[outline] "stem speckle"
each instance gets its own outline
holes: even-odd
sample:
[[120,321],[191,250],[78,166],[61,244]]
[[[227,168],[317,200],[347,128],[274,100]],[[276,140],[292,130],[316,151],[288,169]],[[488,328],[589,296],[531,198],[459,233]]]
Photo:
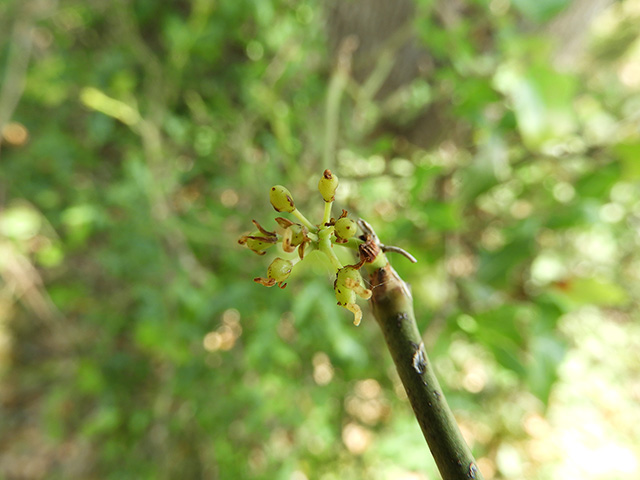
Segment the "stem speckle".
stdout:
[[417,348],[414,354],[413,359],[413,367],[416,372],[421,375],[425,372],[427,362],[425,348],[422,341]]

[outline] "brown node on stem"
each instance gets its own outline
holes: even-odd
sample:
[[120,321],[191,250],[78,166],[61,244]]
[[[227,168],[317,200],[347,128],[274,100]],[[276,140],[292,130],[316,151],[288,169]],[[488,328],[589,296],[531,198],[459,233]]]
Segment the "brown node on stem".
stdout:
[[380,253],[381,251],[379,244],[372,236],[366,234],[361,237],[365,242],[358,247],[360,258],[360,262],[362,266],[365,263],[372,263]]

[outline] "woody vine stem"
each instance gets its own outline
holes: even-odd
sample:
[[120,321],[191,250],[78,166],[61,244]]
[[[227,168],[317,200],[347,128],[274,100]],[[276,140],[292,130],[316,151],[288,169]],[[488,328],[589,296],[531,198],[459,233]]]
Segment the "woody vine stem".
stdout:
[[[297,209],[290,193],[285,187],[278,185],[271,188],[270,201],[276,211],[291,213],[300,223],[280,217],[275,219],[281,231],[268,231],[254,220],[255,231],[240,238],[238,242],[263,256],[269,248],[281,242],[283,251],[291,254],[297,250],[298,256],[292,260],[276,257],[268,268],[266,278],[257,277],[255,281],[268,287],[276,285],[283,289],[293,268],[311,250],[318,250],[324,254],[335,273],[334,289],[337,304],[353,312],[355,326],[362,320],[362,310],[356,302],[357,297],[370,300],[374,316],[380,327],[416,417],[443,479],[448,480],[483,480],[475,460],[462,436],[430,363],[415,319],[412,296],[409,288],[392,267],[384,252],[399,252],[415,263],[414,258],[402,249],[383,245],[370,225],[363,220],[353,221],[345,209],[337,219],[330,217],[339,178],[326,169],[317,185],[325,205],[322,221],[314,225]],[[360,258],[354,265],[343,266],[332,248],[336,245],[354,249]],[[361,269],[367,274],[371,289],[366,288],[361,273]],[[358,226],[363,233],[356,237]]]

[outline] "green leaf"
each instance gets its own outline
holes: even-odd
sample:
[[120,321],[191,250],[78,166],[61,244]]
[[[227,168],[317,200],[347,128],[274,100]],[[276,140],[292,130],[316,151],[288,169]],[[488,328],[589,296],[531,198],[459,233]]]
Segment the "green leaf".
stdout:
[[449,203],[430,201],[425,205],[422,213],[425,215],[427,223],[427,228],[431,230],[442,231],[449,231],[459,229],[462,223],[459,204],[455,203]]
[[486,192],[496,185],[498,182],[492,163],[492,159],[488,156],[482,156],[474,160],[471,166],[461,171],[460,176],[461,185],[460,190],[462,198],[467,202],[470,202],[480,195]]
[[500,365],[509,370],[513,371],[521,377],[525,376],[526,370],[522,360],[524,349],[524,338],[520,328],[524,316],[530,315],[528,308],[515,305],[503,305],[494,309],[477,314],[474,318],[477,322],[477,331],[474,336],[476,340],[486,346]]
[[621,175],[621,179],[631,181],[640,179],[640,142],[631,142],[627,143],[621,143],[614,146],[613,150],[617,158],[620,160],[622,169]]
[[549,335],[533,336],[530,346],[530,360],[527,364],[527,382],[532,393],[547,405],[550,393],[553,385],[557,379],[557,371],[567,351],[567,347],[566,342],[557,337]]
[[[601,199],[607,196],[614,185],[620,180],[621,174],[621,166],[618,162],[613,162],[589,172],[582,177],[576,184],[576,191],[580,196]],[[634,161],[638,162],[637,157]]]
[[572,102],[577,90],[577,82],[576,78],[568,74],[559,73],[547,65],[535,65],[525,66],[512,63],[501,66],[495,76],[495,81],[497,88],[507,95],[512,103],[519,130],[523,140],[528,148],[538,150],[550,141],[558,142],[566,139],[575,132],[578,126],[576,117],[572,107]]
[[626,290],[619,285],[609,281],[596,278],[574,278],[563,287],[563,294],[572,302],[578,305],[594,305],[606,307],[610,307],[623,306],[629,303],[629,296]]
[[115,430],[120,422],[120,414],[117,408],[113,407],[114,406],[103,405],[96,410],[83,424],[81,430],[83,434],[90,437],[96,435],[109,433]]
[[512,0],[513,6],[522,14],[529,19],[538,22],[548,21],[560,12],[570,4],[572,0]]
[[532,238],[521,238],[513,241],[506,245],[502,249],[495,252],[482,252],[479,257],[480,261],[478,272],[478,278],[487,283],[497,286],[506,286],[512,283],[514,271],[525,261],[531,258],[534,244]]

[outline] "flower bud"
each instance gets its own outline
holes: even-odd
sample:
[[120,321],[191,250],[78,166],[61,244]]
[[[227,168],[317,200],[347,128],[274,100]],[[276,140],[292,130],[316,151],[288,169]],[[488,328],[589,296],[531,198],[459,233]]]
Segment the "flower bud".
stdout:
[[283,259],[278,257],[279,258],[275,258],[268,268],[268,277],[273,279],[277,282],[282,282],[288,278],[292,270],[293,265],[291,261]]
[[354,291],[345,286],[340,287],[336,285],[335,289],[335,293],[338,305],[341,306],[350,311],[354,314],[354,325],[358,326],[360,324],[362,317],[362,312],[360,307],[356,303],[356,295]]
[[245,245],[254,252],[259,255],[264,255],[267,249],[275,244],[277,239],[276,235],[266,235],[260,231],[255,231],[247,235],[242,236],[237,242],[241,245]]
[[363,284],[364,283],[361,275],[358,269],[351,266],[346,266],[338,271],[336,278],[335,286],[339,288],[343,286],[354,291],[359,296],[364,299],[369,299],[372,294],[371,290],[365,288]]
[[284,289],[287,285],[284,282],[289,276],[292,270],[293,264],[292,262],[278,257],[274,259],[268,268],[267,273],[267,278],[262,278],[260,277],[254,278],[254,281],[268,287],[271,287],[277,284],[280,288]]
[[294,251],[296,247],[300,245],[309,240],[307,236],[307,232],[306,228],[299,224],[292,224],[284,230],[283,238],[282,247],[284,251],[290,253]]
[[285,186],[278,185],[271,187],[270,194],[270,201],[274,209],[279,212],[293,212],[295,209],[295,205],[293,199],[289,190],[284,187]]
[[272,246],[272,243],[265,242],[262,240],[254,238],[249,238],[246,243],[247,247],[256,253],[260,255],[264,255],[266,253],[265,250]]
[[370,298],[372,294],[371,290],[364,288],[362,278],[358,270],[350,265],[339,270],[336,276],[336,280],[334,286],[334,290],[338,305],[342,306],[350,311],[354,314],[354,324],[359,326],[362,316],[362,312],[360,308],[356,303],[356,295],[366,299]]
[[328,169],[324,171],[323,175],[319,181],[318,188],[325,202],[332,202],[334,199],[335,193],[337,189],[339,181],[337,176],[331,173]]
[[338,219],[335,223],[335,232],[336,238],[338,243],[346,243],[350,238],[354,236],[357,230],[357,225],[355,221],[347,217],[343,217]]
[[336,285],[335,289],[335,293],[336,299],[339,305],[343,306],[349,304],[354,304],[356,301],[356,295],[354,291],[344,285],[340,286]]
[[346,286],[347,283],[352,284],[359,284],[363,281],[361,275],[357,269],[347,266],[338,270],[336,277],[336,286]]

